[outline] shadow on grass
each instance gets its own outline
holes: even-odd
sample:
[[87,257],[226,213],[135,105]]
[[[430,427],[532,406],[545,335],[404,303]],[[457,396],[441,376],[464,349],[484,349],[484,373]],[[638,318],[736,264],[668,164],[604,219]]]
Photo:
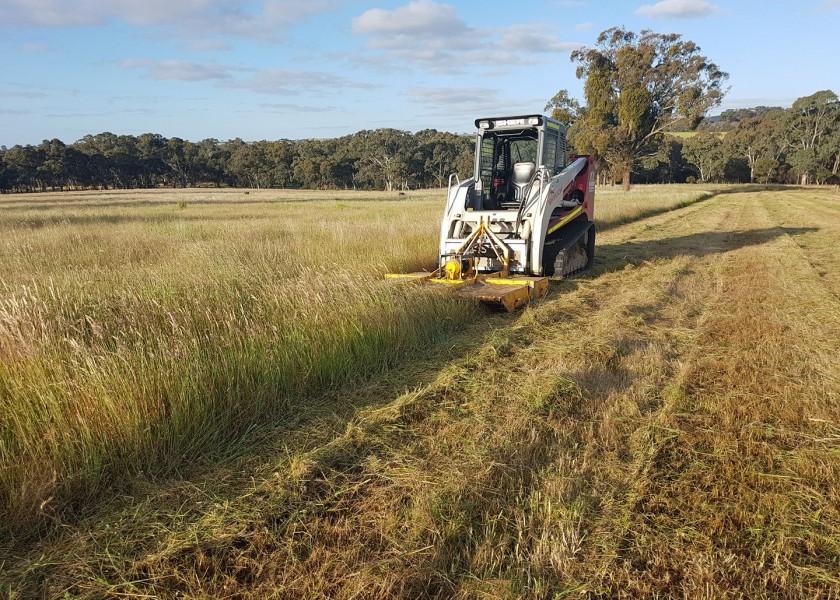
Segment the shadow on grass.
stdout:
[[[622,271],[628,266],[637,266],[656,261],[667,261],[682,256],[690,256],[700,258],[716,254],[722,254],[743,248],[763,245],[781,237],[801,235],[818,231],[816,227],[777,227],[739,231],[712,231],[640,241],[631,240],[616,244],[597,245],[595,268],[578,279],[552,282],[553,289],[549,298],[559,298],[577,288],[583,280],[595,280],[601,276]],[[602,388],[606,394],[626,384],[622,380],[630,375],[623,371],[619,361],[614,364],[607,360],[584,373],[578,373],[576,379],[583,389],[593,389]],[[626,305],[627,313],[639,317],[647,326],[665,319],[669,301],[667,297],[654,295],[649,302]],[[631,353],[647,344],[647,340],[619,339],[610,340],[618,356]],[[691,267],[679,272],[682,277],[694,273]],[[656,407],[640,407],[641,411],[651,410]],[[591,310],[596,310],[597,306],[592,305]]]
[[778,226],[757,230],[701,232],[682,236],[639,241],[631,240],[616,244],[597,245],[594,275],[622,269],[627,265],[662,259],[670,259],[683,255],[699,257],[736,250],[744,247],[762,245],[780,237],[801,235],[818,231],[816,227],[783,227]]
[[720,195],[744,193],[755,193],[765,191],[787,191],[803,189],[799,186],[795,186],[776,184],[761,185],[757,184],[745,184],[708,192],[703,192],[695,196],[687,198],[671,206],[655,207],[641,211],[632,215],[615,218],[611,220],[605,220],[598,221],[596,213],[596,224],[598,231],[606,231],[624,225],[669,212],[677,210],[708,200]]

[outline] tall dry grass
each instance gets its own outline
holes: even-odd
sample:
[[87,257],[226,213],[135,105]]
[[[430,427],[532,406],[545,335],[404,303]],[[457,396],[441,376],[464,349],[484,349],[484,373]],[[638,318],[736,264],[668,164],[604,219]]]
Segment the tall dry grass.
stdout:
[[699,186],[680,184],[637,185],[625,192],[620,186],[598,187],[596,191],[596,219],[599,230],[605,230],[640,219],[687,206],[701,200],[705,200],[722,191],[733,190],[737,186],[710,185]]
[[408,201],[356,202],[351,194],[337,201],[285,203],[272,200],[230,203],[213,195],[201,204],[202,195],[172,196],[138,194],[113,198],[87,197],[10,198],[0,211],[0,414],[0,522],[7,533],[30,533],[69,507],[82,506],[133,477],[173,474],[225,451],[252,427],[279,422],[301,402],[309,402],[320,392],[382,370],[400,360],[420,354],[453,331],[452,322],[466,318],[474,308],[453,298],[388,285],[380,279],[383,270],[431,267],[436,226],[428,206],[415,206]]

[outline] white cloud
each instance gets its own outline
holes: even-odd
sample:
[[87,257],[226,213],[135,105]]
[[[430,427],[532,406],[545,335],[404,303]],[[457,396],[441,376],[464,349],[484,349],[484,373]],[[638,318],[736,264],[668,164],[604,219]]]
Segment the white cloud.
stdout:
[[515,100],[500,98],[498,89],[494,88],[419,87],[414,87],[406,90],[403,94],[412,102],[424,105],[429,109],[428,115],[451,117],[456,116],[464,116],[464,124],[471,124],[471,120],[478,116],[486,116],[506,114],[517,114],[538,111],[544,100],[536,99],[519,98]]
[[124,103],[135,104],[141,104],[145,106],[152,104],[159,104],[166,101],[169,98],[165,96],[143,96],[131,95],[129,96],[112,96],[107,100],[108,104],[115,105]]
[[498,94],[498,90],[494,88],[462,88],[440,87],[414,87],[406,90],[404,94],[415,101],[437,105],[447,105],[473,103],[478,98],[483,98],[492,102],[496,101]]
[[508,103],[498,99],[498,90],[491,88],[458,88],[438,87],[432,88],[422,87],[408,88],[403,95],[413,102],[427,106],[430,110],[430,114],[443,115],[467,115],[490,114],[507,107]]
[[225,66],[212,63],[200,63],[178,60],[128,59],[119,64],[124,68],[142,68],[146,70],[146,75],[150,78],[158,80],[202,81],[227,79],[231,77],[230,68]]
[[382,9],[372,9],[353,19],[351,31],[355,34],[368,37],[367,48],[372,49],[389,49],[405,54],[405,59],[414,56],[418,62],[446,60],[448,52],[459,50],[468,50],[481,43],[482,32],[468,26],[457,16],[454,7],[429,0],[417,0],[391,11]]
[[390,36],[413,35],[437,37],[462,33],[469,30],[465,23],[457,17],[455,9],[450,5],[437,3],[431,0],[415,0],[404,6],[390,11],[382,9],[370,9],[352,21],[352,32],[358,34],[386,37]]
[[339,107],[333,106],[321,106],[305,105],[289,103],[261,103],[260,107],[264,112],[281,114],[296,113],[318,113],[333,112],[343,110]]
[[328,72],[273,69],[251,69],[215,63],[202,63],[180,60],[130,59],[121,62],[120,67],[127,69],[142,69],[146,77],[157,80],[172,80],[190,82],[211,81],[221,88],[243,89],[265,94],[286,95],[293,95],[302,93],[329,94],[341,89],[373,89],[373,85],[339,76]]
[[228,51],[232,49],[231,45],[225,41],[219,40],[201,39],[203,40],[197,40],[191,43],[187,47],[188,50],[195,52]]
[[590,30],[594,25],[593,23],[589,22],[582,22],[584,23],[579,23],[574,26],[574,30],[580,32],[584,32]]
[[375,9],[368,10],[352,21],[352,33],[367,37],[366,49],[381,52],[373,57],[355,57],[355,63],[366,62],[378,68],[384,68],[393,61],[419,65],[431,71],[456,74],[464,65],[534,64],[534,54],[565,53],[578,48],[582,44],[561,41],[554,33],[551,27],[543,24],[535,25],[516,24],[496,29],[482,29],[470,26],[461,19],[453,6],[429,0],[414,0],[393,10]]
[[256,3],[245,0],[83,0],[3,0],[0,4],[0,24],[7,27],[37,27],[50,28],[104,25],[112,20],[120,20],[135,26],[170,29],[191,37],[203,37],[219,34],[225,34],[264,39],[280,39],[284,30],[312,15],[329,11],[335,7],[337,0],[262,0]]
[[26,90],[4,91],[0,90],[0,98],[17,99],[27,99],[42,98],[47,97],[47,93]]
[[245,89],[264,94],[287,95],[294,95],[303,92],[323,94],[331,94],[343,89],[372,89],[376,86],[325,72],[311,71],[301,71],[277,69],[264,69],[254,73],[251,77],[224,82],[221,87]]
[[18,48],[21,52],[28,54],[42,54],[51,51],[51,48],[48,44],[36,42],[29,42],[21,44]]
[[572,42],[562,42],[555,36],[546,33],[541,26],[527,25],[513,25],[502,31],[500,39],[495,46],[513,52],[536,53],[565,53],[570,52],[583,46],[583,44]]
[[[155,114],[155,110],[148,108],[124,108],[116,111],[111,114],[118,114],[141,115],[151,115]],[[194,108],[189,110],[195,110]]]
[[718,11],[718,7],[710,3],[706,0],[664,0],[652,5],[643,5],[636,10],[636,14],[647,16],[653,18],[668,18],[687,19],[705,17],[713,14]]
[[378,68],[385,68],[392,58],[409,63],[421,64],[435,71],[451,72],[457,68],[456,64],[464,59],[464,54],[481,46],[483,34],[458,18],[455,10],[452,6],[428,0],[418,0],[393,10],[371,9],[353,19],[351,29],[354,34],[367,37],[366,49],[383,51],[383,55],[375,57],[357,57],[355,62],[367,62]]

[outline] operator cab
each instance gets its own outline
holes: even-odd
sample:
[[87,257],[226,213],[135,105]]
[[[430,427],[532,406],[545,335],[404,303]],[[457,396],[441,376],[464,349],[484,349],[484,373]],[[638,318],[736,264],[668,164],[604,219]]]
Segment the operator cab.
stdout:
[[534,181],[541,170],[546,170],[550,178],[566,166],[565,129],[561,123],[540,115],[518,117],[479,119],[475,122],[479,130],[477,137],[474,179],[476,183],[471,205],[472,210],[518,210],[531,191]]

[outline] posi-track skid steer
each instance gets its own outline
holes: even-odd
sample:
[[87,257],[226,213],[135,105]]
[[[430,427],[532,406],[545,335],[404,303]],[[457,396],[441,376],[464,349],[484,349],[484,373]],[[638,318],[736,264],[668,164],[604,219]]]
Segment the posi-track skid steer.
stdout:
[[451,174],[441,227],[438,268],[432,272],[386,275],[391,278],[402,278],[451,286],[462,294],[512,311],[547,293],[549,277],[563,278],[575,275],[593,266],[595,244],[594,211],[595,168],[591,156],[571,156],[567,162],[565,126],[542,115],[478,119],[473,177],[462,181]]

